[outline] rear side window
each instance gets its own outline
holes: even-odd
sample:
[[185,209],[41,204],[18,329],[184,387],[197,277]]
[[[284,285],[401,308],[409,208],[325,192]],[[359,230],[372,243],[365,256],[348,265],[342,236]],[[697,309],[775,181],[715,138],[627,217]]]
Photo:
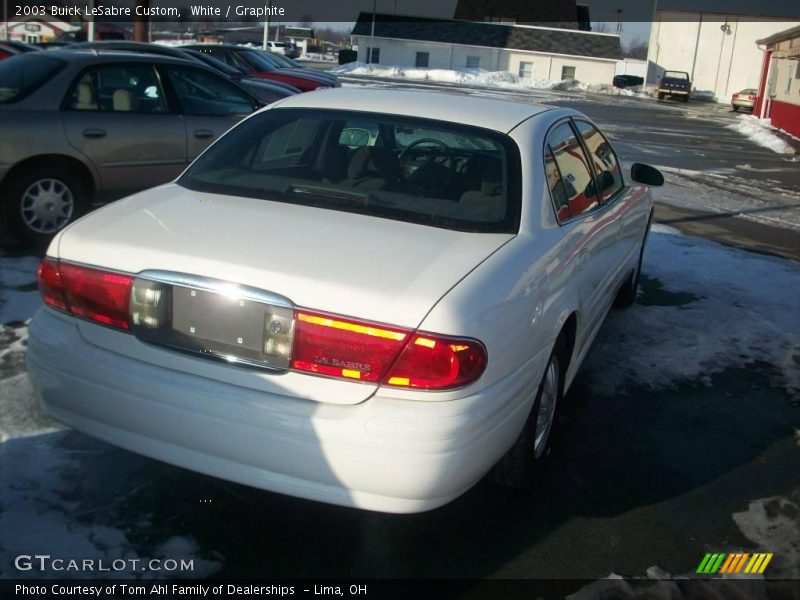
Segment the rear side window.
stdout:
[[17,55],[0,62],[0,104],[10,104],[20,101],[37,90],[47,81],[63,69],[66,64],[65,61],[36,52]]
[[575,124],[583,139],[589,154],[596,178],[601,191],[601,197],[603,202],[608,200],[623,188],[623,183],[620,166],[617,158],[607,139],[603,136],[597,128],[585,121],[576,120]]
[[[549,134],[545,151],[545,162],[551,194],[557,216],[561,221],[587,213],[599,206],[599,199],[594,189],[594,182],[590,165],[584,150],[568,122],[563,122],[555,127]],[[548,155],[553,164],[548,167]]]
[[255,107],[254,101],[239,88],[222,78],[203,70],[169,66],[161,66],[162,72],[165,72],[185,114],[203,116],[220,116],[243,115],[251,113]]
[[167,107],[161,87],[152,65],[143,64],[133,65],[111,65],[91,68],[85,71],[79,76],[68,97],[66,104],[68,109],[82,111],[100,111],[154,114],[167,113]]
[[346,111],[277,108],[253,117],[226,134],[191,166],[177,183],[194,190],[257,198],[362,214],[464,231],[513,233],[518,229],[520,205],[519,154],[515,143],[506,135],[473,127],[397,116]]

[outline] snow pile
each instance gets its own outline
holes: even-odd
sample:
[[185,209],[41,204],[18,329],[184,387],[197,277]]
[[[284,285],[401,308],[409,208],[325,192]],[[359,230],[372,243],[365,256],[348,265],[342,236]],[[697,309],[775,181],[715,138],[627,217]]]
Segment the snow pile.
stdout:
[[729,368],[741,368],[755,361],[769,362],[781,372],[781,383],[790,395],[800,398],[800,368],[793,357],[800,355],[800,313],[796,308],[797,291],[800,287],[800,263],[761,255],[725,246],[700,238],[680,235],[672,229],[654,225],[648,243],[643,267],[644,285],[662,286],[653,294],[659,301],[646,306],[638,304],[625,311],[612,311],[589,354],[585,368],[592,386],[601,396],[624,392],[628,381],[657,388],[703,378],[710,385],[714,374]]
[[342,75],[356,75],[399,79],[432,81],[444,83],[473,85],[509,89],[539,89],[567,91],[576,91],[615,95],[646,97],[646,95],[634,90],[616,88],[609,84],[586,84],[576,80],[556,81],[540,78],[520,78],[506,71],[489,71],[481,69],[467,69],[459,70],[416,68],[389,66],[351,62],[333,69],[330,72]]
[[758,545],[761,551],[774,553],[774,557],[770,564],[769,573],[771,577],[800,579],[800,519],[800,487],[789,497],[775,497],[760,499],[750,503],[747,510],[733,515],[734,520],[744,535],[750,540]]
[[770,119],[760,119],[753,115],[740,115],[734,124],[728,126],[728,128],[738,132],[747,137],[757,144],[781,154],[794,154],[795,152],[791,145],[776,135],[770,124]]

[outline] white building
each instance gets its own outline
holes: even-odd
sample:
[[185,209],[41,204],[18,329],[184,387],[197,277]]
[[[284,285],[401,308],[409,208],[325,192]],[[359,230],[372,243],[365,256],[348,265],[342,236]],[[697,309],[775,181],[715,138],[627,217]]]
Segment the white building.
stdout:
[[14,41],[19,41],[27,43],[37,43],[51,41],[64,32],[81,30],[79,26],[55,19],[48,18],[47,20],[37,17],[24,17],[8,22],[0,22],[0,39],[6,39],[6,27],[8,35],[7,39]]
[[545,27],[510,24],[432,19],[378,14],[375,18],[373,35],[373,13],[361,13],[353,31],[354,44],[358,46],[358,61],[393,66],[459,70],[467,68],[478,68],[490,71],[508,71],[522,78],[543,78],[553,80],[575,79],[588,84],[601,83],[611,84],[621,52],[619,35]]
[[666,70],[684,71],[690,74],[694,95],[707,97],[722,103],[728,103],[732,94],[746,88],[757,88],[764,56],[757,46],[756,41],[796,25],[800,22],[788,22],[784,19],[718,14],[658,11],[652,23],[649,44],[647,82],[653,86]]

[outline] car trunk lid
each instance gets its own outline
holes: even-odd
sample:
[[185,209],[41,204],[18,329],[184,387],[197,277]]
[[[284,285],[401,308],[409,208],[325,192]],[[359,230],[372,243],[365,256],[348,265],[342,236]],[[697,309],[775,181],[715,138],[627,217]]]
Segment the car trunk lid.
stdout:
[[[436,302],[477,265],[512,238],[513,234],[479,234],[455,231],[339,211],[247,198],[206,194],[169,184],[111,204],[67,229],[59,238],[58,252],[60,259],[132,274],[155,271],[190,275],[245,286],[286,298],[295,306],[414,330]],[[343,382],[335,402],[354,403],[365,399],[373,392],[375,385]],[[85,334],[101,345],[109,344],[109,336],[93,334],[97,328],[82,324]],[[317,395],[307,383],[298,383],[303,396],[324,402],[330,398]],[[291,381],[304,376],[280,377],[280,393],[297,391]],[[269,390],[268,378],[261,376],[253,379],[261,389]]]

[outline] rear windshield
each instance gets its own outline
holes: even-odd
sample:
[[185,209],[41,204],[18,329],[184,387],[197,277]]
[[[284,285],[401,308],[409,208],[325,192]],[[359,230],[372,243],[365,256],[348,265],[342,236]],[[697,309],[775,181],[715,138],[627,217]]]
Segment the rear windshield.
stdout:
[[177,183],[192,190],[278,201],[386,218],[463,231],[514,233],[518,228],[520,207],[519,156],[515,143],[503,134],[467,126],[395,116],[344,111],[277,108],[250,118],[218,141],[191,166]]
[[18,55],[0,62],[0,104],[11,104],[23,99],[38,89],[65,66],[65,61],[47,55],[43,52],[32,52]]
[[682,79],[688,81],[689,78],[687,73],[683,72],[666,71],[664,75],[665,78]]

